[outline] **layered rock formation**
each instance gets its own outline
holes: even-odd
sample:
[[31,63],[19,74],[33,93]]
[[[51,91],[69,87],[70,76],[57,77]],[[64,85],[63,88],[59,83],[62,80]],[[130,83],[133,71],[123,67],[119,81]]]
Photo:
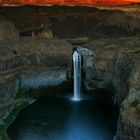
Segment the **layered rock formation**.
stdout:
[[2,7],[0,10],[0,14],[3,14],[7,16],[9,20],[11,20],[19,31],[27,31],[38,28],[42,25],[44,26],[44,33],[45,35],[47,30],[47,34],[51,34],[52,31],[53,36],[57,38],[84,37],[86,36],[90,38],[97,38],[116,37],[133,35],[138,34],[140,33],[140,20],[139,13],[131,12],[126,12],[119,10],[105,10],[103,9],[101,10],[97,8],[84,7],[76,6],[72,7],[62,6],[60,7],[56,6],[50,7],[32,6],[34,7],[28,6],[24,6],[19,8],[17,7],[14,8],[10,7]]
[[[8,139],[5,133],[6,131],[3,132],[9,125],[15,118],[16,114],[11,116],[11,114],[15,113],[15,107],[17,112],[24,106],[30,104],[32,101],[32,99],[17,98],[18,95],[21,89],[28,91],[30,89],[35,89],[51,87],[58,86],[65,82],[67,82],[70,76],[69,72],[70,70],[71,63],[72,45],[67,42],[63,40],[26,40],[17,40],[10,41],[1,41],[0,46],[0,107],[0,128],[1,130],[0,135],[0,139]],[[23,94],[19,96],[24,96]]]

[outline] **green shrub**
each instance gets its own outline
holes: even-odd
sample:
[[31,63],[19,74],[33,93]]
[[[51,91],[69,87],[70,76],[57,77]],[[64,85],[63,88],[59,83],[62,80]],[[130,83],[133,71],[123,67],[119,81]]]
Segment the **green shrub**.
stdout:
[[0,139],[3,140],[8,140],[8,137],[6,129],[3,125],[0,125]]
[[139,100],[137,99],[135,100],[131,103],[132,108],[133,107],[137,107],[138,103],[139,105]]

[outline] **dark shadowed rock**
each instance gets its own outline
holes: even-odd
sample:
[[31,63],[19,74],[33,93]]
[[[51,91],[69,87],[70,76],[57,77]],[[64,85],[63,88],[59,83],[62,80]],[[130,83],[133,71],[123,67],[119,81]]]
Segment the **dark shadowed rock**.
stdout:
[[0,16],[0,41],[3,40],[9,40],[18,39],[19,37],[19,32],[17,28],[16,29],[15,24],[10,21],[5,17],[1,15]]

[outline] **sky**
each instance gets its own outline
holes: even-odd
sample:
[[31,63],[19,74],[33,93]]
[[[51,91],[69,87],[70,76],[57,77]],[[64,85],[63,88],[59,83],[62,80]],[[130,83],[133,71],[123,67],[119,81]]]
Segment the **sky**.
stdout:
[[10,3],[8,4],[13,3],[22,3],[26,4],[39,3],[44,3],[48,4],[46,3],[53,4],[70,4],[68,3],[72,4],[70,3],[77,4],[90,4],[101,3],[105,3],[109,4],[109,3],[113,4],[112,3],[116,4],[120,3],[118,4],[132,2],[140,2],[140,0],[0,0],[0,3]]

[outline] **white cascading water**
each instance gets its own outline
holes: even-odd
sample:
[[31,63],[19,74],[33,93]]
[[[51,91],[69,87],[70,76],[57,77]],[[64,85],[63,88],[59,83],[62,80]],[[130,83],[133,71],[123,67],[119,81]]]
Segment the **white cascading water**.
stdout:
[[74,95],[73,100],[75,101],[79,101],[80,99],[81,85],[81,55],[76,51],[74,51],[73,56],[73,60],[74,74]]

